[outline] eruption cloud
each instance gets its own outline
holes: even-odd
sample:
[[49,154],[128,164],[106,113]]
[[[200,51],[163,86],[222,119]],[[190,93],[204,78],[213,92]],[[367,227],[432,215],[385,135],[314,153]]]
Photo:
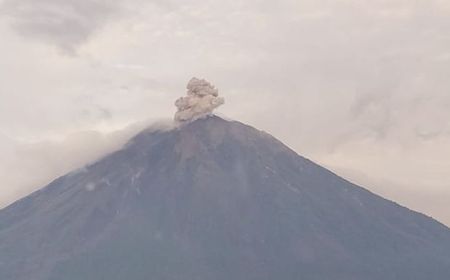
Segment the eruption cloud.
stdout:
[[203,79],[199,79],[194,77],[189,82],[187,85],[187,96],[179,98],[175,103],[175,105],[178,109],[175,115],[175,122],[181,122],[192,121],[201,118],[210,114],[218,107],[224,103],[224,99],[218,96],[218,90],[212,84],[207,81]]

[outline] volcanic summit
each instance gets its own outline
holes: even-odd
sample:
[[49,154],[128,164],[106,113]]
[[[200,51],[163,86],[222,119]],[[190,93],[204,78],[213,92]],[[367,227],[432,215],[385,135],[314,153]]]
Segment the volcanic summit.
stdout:
[[121,149],[81,169],[62,176],[43,188],[0,211],[0,279],[29,280],[124,280],[275,280],[350,280],[410,280],[414,279],[447,280],[450,274],[450,230],[439,222],[383,198],[342,178],[298,154],[270,135],[237,121],[228,121],[211,114],[212,110],[223,102],[213,87],[197,79],[188,88],[188,100],[177,101],[179,110],[175,119],[186,123],[169,130],[146,129],[134,137]]

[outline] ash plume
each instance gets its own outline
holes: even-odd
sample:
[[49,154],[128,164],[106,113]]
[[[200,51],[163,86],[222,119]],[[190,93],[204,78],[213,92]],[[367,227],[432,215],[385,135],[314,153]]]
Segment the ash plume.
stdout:
[[210,114],[218,107],[224,103],[224,99],[218,96],[218,89],[214,87],[211,83],[203,79],[199,79],[194,77],[189,82],[187,85],[187,96],[179,98],[175,103],[175,105],[178,109],[175,115],[175,122],[181,122],[192,121]]

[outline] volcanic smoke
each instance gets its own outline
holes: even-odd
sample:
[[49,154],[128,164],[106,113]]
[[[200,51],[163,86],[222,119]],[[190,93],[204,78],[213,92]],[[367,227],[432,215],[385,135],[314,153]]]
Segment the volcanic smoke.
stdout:
[[199,79],[194,77],[189,82],[187,85],[187,96],[180,98],[176,100],[175,105],[178,109],[175,115],[175,121],[180,122],[192,121],[203,117],[211,114],[213,111],[215,109],[224,103],[224,98],[218,96],[218,90],[212,84],[207,81],[203,79]]

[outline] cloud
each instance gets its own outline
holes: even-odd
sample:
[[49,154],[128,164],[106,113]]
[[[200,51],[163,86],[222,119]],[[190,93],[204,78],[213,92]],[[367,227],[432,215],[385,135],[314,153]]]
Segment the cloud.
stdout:
[[212,113],[214,109],[215,109],[224,103],[224,99],[218,96],[218,91],[212,84],[207,81],[203,79],[199,79],[194,77],[189,82],[187,86],[187,97],[182,97],[176,100],[175,104],[178,109],[175,115],[175,121],[179,122],[190,121],[200,118],[204,116]]
[[112,17],[119,12],[119,0],[41,0],[37,1],[33,0],[5,0],[0,7],[1,14],[5,15],[10,19],[12,27],[19,33],[25,37],[31,38],[58,46],[62,50],[67,54],[75,54],[77,48],[84,43]]
[[[212,77],[229,105],[220,109],[222,113],[271,133],[303,155],[322,162],[360,170],[375,177],[398,181],[412,189],[424,188],[435,189],[448,181],[449,159],[443,156],[448,150],[450,135],[450,80],[448,22],[450,15],[450,3],[442,0],[414,1],[397,0],[364,2],[353,0],[332,1],[324,0],[237,1],[125,0],[3,0],[0,12],[8,21],[0,20],[1,49],[0,54],[0,131],[14,139],[46,139],[46,135],[66,136],[68,132],[116,127],[150,117],[172,117],[173,101],[192,75]],[[69,53],[81,54],[70,59],[54,51],[55,45]],[[423,145],[435,147],[436,151],[422,152]],[[8,189],[21,189],[22,184],[10,183]],[[424,182],[419,184],[407,184],[407,179]],[[28,168],[31,178],[39,171]],[[0,159],[0,165],[8,163],[9,157]],[[36,40],[45,44],[30,44],[30,40]],[[31,160],[39,155],[27,154]],[[24,177],[17,173],[17,181]]]
[[[143,122],[135,123],[124,128],[108,132],[102,132],[93,130],[72,132],[61,139],[48,139],[37,141],[25,141],[11,138],[0,133],[0,150],[3,159],[0,163],[0,178],[2,178],[2,183],[0,187],[0,208],[12,202],[16,199],[44,186],[57,177],[64,175],[75,170],[82,171],[84,166],[96,160],[101,157],[121,148],[133,135],[145,128],[153,130],[161,130],[170,129],[172,121],[164,120],[151,122],[147,121]],[[86,185],[87,190],[93,190],[95,185]]]

